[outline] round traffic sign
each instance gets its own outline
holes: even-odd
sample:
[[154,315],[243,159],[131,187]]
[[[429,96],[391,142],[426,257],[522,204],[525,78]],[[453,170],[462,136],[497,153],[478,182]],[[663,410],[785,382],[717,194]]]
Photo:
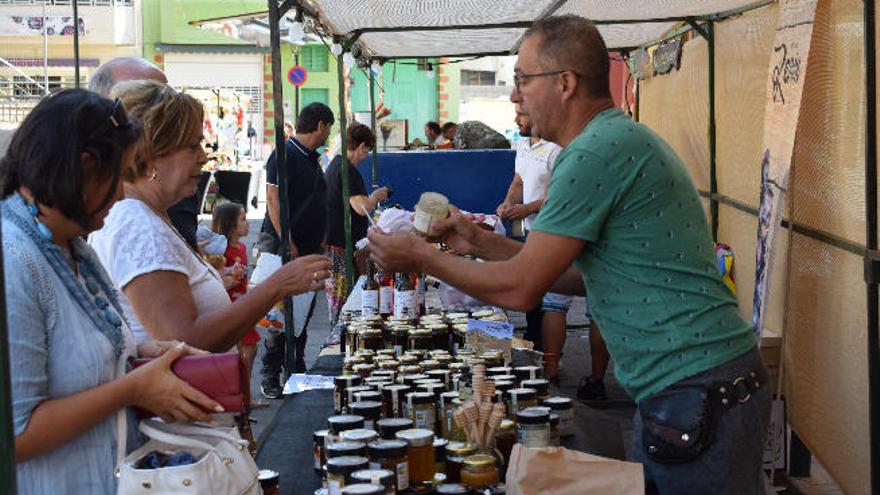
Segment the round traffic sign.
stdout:
[[307,72],[305,68],[301,66],[294,66],[287,72],[287,78],[290,83],[295,86],[300,86],[306,83],[307,77]]

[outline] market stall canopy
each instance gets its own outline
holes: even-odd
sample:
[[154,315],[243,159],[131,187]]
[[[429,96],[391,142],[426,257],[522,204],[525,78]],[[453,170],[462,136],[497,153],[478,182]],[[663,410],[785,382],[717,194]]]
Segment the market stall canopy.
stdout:
[[[427,2],[413,2],[409,0],[301,0],[292,2],[326,30],[325,34],[342,36],[357,43],[366,56],[380,58],[427,57],[501,54],[515,53],[526,29],[535,20],[552,15],[574,14],[591,19],[598,25],[609,49],[616,50],[638,47],[661,37],[681,22],[722,18],[773,2],[766,0],[438,0]],[[268,12],[264,11],[231,18],[200,20],[192,23],[211,29],[219,23],[231,23],[230,31],[251,32],[254,26],[268,27]],[[282,30],[294,23],[292,10],[279,23]]]

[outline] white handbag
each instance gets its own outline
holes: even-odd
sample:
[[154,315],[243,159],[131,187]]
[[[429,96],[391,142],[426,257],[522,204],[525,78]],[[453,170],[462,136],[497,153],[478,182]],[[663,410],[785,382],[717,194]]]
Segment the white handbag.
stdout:
[[[258,479],[259,470],[247,448],[248,443],[239,436],[236,428],[214,428],[188,424],[167,424],[152,420],[140,421],[139,430],[150,438],[143,446],[125,457],[119,468],[119,481],[118,494],[200,494],[223,495],[258,495],[262,493]],[[183,450],[189,451],[199,460],[194,464],[153,469],[135,469],[135,464],[142,458],[153,451],[171,454]]]

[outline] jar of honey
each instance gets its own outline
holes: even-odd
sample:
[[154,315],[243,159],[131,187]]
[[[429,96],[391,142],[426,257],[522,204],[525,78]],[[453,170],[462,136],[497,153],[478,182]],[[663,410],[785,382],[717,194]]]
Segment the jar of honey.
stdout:
[[398,418],[405,415],[404,406],[405,398],[406,394],[410,392],[411,387],[406,385],[390,385],[384,387],[382,393],[382,399],[384,415],[387,418]]
[[412,420],[416,428],[422,428],[433,432],[436,428],[436,417],[435,394],[427,392],[412,392],[407,395],[406,403],[407,411],[407,417]]
[[331,459],[339,457],[352,456],[364,456],[366,453],[366,444],[354,441],[337,441],[339,442],[327,443],[325,449],[327,459]]
[[388,440],[396,439],[396,434],[397,432],[413,428],[413,422],[407,418],[387,418],[378,421],[377,424],[378,425],[380,438]]
[[446,468],[445,473],[447,477],[447,482],[452,483],[457,483],[461,481],[460,474],[463,464],[465,458],[476,453],[477,449],[476,444],[461,442],[450,442],[446,448]]
[[326,467],[327,475],[327,486],[329,495],[341,495],[343,488],[347,485],[351,475],[355,472],[369,467],[367,458],[358,456],[343,456],[334,458],[328,459]]
[[354,472],[351,477],[353,483],[366,484],[383,487],[378,493],[385,495],[396,495],[395,479],[394,474],[391,470],[385,469],[372,469],[372,468]]
[[393,473],[395,486],[398,491],[405,491],[409,486],[409,480],[407,450],[408,446],[406,442],[401,440],[382,440],[371,443],[368,447],[371,469],[386,469]]
[[362,401],[350,404],[350,409],[353,414],[364,418],[364,425],[365,429],[376,430],[376,422],[381,419],[382,407],[382,403],[373,401]]
[[407,442],[408,446],[407,453],[409,464],[409,470],[410,484],[417,483],[429,483],[433,482],[436,466],[435,457],[435,453],[433,445],[434,439],[434,433],[432,430],[420,429],[412,429],[398,432],[397,438]]
[[505,419],[501,423],[500,427],[496,433],[495,441],[497,450],[500,452],[504,466],[508,466],[513,447],[517,441],[516,423],[513,421]]
[[549,398],[549,381],[545,379],[534,379],[532,380],[525,380],[521,381],[520,386],[522,388],[530,388],[536,390],[536,397],[539,401],[544,399]]
[[335,385],[333,394],[334,402],[334,411],[337,415],[343,413],[347,404],[347,388],[361,385],[363,379],[357,375],[342,375],[334,378],[334,385]]
[[510,389],[507,393],[509,419],[516,419],[517,413],[524,409],[537,406],[536,393],[534,389],[522,388],[518,388],[514,389]]
[[364,426],[364,419],[362,416],[352,415],[338,415],[336,416],[332,416],[328,418],[328,424],[331,435],[332,435],[338,438],[342,431],[363,428]]
[[463,465],[461,472],[461,482],[473,490],[480,490],[495,484],[499,482],[499,471],[497,466],[495,457],[485,454],[475,454],[464,458]]

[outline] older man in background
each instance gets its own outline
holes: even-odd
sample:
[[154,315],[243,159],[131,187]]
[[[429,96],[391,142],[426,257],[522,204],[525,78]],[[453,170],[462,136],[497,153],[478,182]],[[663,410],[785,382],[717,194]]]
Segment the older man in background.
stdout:
[[[161,70],[145,59],[138,57],[120,57],[111,60],[101,65],[89,81],[88,89],[104,96],[109,96],[111,90],[118,82],[133,80],[154,80],[164,84],[168,83],[167,78]],[[195,194],[170,207],[168,212],[171,222],[184,239],[193,249],[197,249],[196,231],[198,222],[198,200]]]

